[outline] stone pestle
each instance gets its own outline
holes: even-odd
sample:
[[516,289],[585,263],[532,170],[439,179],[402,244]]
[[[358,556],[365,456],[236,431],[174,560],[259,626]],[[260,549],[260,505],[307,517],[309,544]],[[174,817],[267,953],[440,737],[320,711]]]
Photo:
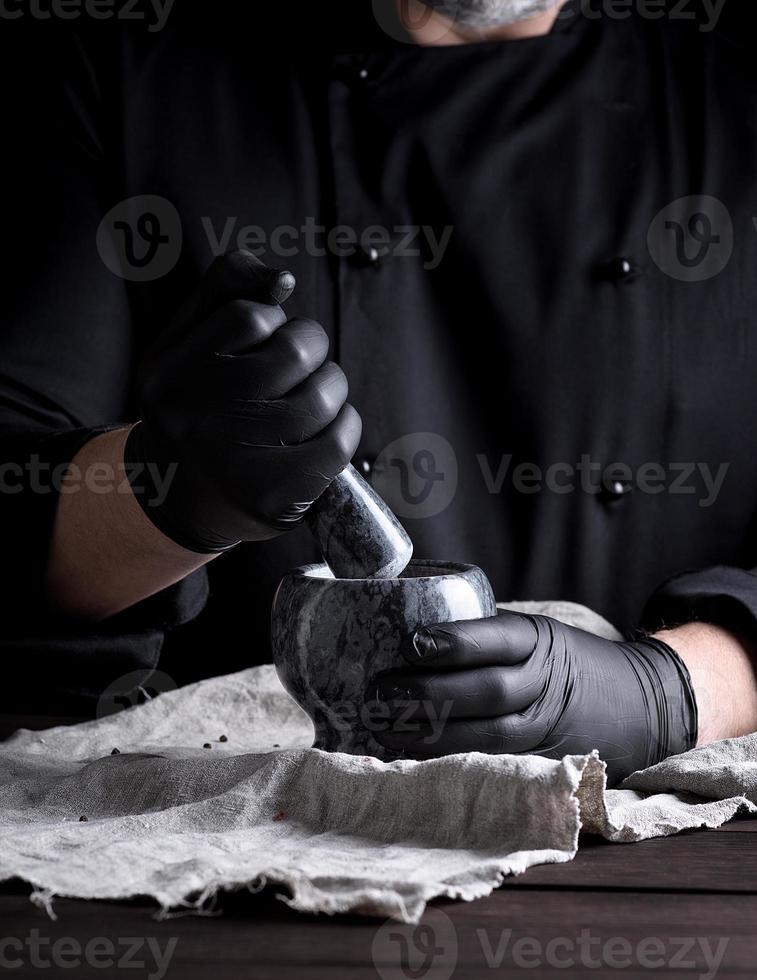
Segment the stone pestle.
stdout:
[[405,530],[386,503],[352,466],[348,465],[313,504],[305,517],[305,521],[319,544],[325,561],[337,579],[386,579],[399,577],[412,557],[413,545]]

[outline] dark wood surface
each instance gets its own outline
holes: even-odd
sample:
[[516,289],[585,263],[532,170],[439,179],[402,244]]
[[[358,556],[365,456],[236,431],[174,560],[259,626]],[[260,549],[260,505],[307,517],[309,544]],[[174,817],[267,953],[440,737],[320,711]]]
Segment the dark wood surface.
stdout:
[[[536,978],[643,978],[654,974],[684,978],[757,977],[757,819],[741,818],[716,831],[696,831],[634,844],[614,845],[593,837],[583,837],[577,858],[568,864],[537,867],[504,883],[494,894],[470,903],[432,902],[420,928],[357,917],[305,916],[291,911],[270,888],[261,894],[229,893],[219,900],[214,914],[178,916],[157,921],[152,901],[113,903],[55,899],[56,921],[29,901],[30,886],[16,881],[0,886],[0,976],[101,978],[106,977],[235,980],[239,978],[337,980],[465,980],[519,975]],[[46,727],[52,719],[0,720],[0,738],[17,726]],[[36,942],[39,965],[35,966],[30,955]],[[131,962],[118,964],[131,948]]]

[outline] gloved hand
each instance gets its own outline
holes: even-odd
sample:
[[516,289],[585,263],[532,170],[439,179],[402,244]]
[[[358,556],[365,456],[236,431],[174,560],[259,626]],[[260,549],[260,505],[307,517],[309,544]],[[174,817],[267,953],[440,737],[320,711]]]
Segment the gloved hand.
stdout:
[[373,736],[385,747],[411,757],[420,758],[475,751],[490,753],[532,753],[554,758],[597,750],[606,764],[610,786],[632,772],[693,747],[697,737],[697,707],[688,671],[681,658],[665,643],[651,636],[631,642],[611,642],[547,617],[503,612],[493,618],[432,626],[417,631],[405,652],[408,669],[380,675],[368,689],[367,701],[387,704],[392,724],[378,727]]
[[[348,385],[341,368],[326,360],[329,344],[325,330],[314,320],[287,317],[280,305],[294,291],[294,276],[268,268],[248,252],[234,252],[216,261],[166,330],[148,352],[138,373],[137,392],[142,421],[130,431],[124,450],[135,494],[151,522],[177,543],[200,554],[223,551],[241,541],[269,539],[299,524],[308,508],[353,456],[361,435],[361,421],[347,401]],[[153,478],[141,494],[136,489],[156,472],[162,481],[175,469],[163,501]]]

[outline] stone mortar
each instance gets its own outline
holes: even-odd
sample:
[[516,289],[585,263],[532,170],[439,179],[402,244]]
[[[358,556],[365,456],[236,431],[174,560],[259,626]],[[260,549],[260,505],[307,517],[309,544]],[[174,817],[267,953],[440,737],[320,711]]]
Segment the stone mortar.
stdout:
[[375,740],[369,728],[387,723],[369,712],[363,700],[370,681],[377,673],[407,664],[400,651],[419,627],[436,623],[489,617],[496,614],[495,598],[485,574],[475,566],[434,561],[413,560],[401,577],[388,579],[336,579],[326,564],[313,564],[296,569],[282,580],[275,596],[272,615],[273,660],[283,685],[315,723],[315,748],[390,759],[394,757]]

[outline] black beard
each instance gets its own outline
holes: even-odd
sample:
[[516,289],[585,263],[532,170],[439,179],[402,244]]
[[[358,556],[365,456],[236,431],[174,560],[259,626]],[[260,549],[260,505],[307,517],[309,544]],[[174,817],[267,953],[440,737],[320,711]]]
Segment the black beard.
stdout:
[[421,0],[423,3],[461,26],[475,29],[509,25],[538,15],[556,6],[559,0]]

